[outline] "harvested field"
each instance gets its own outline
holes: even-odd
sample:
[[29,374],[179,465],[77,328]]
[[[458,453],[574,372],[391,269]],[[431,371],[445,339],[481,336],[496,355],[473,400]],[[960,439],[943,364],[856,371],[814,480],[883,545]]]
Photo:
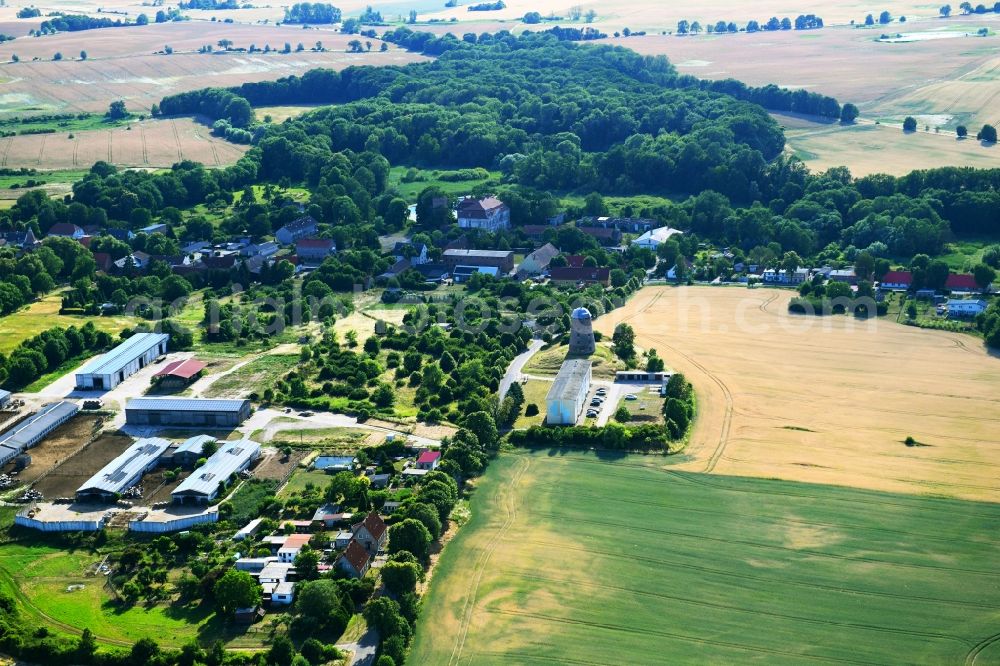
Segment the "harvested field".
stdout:
[[662,663],[769,664],[841,663],[898,664],[994,663],[997,659],[995,609],[1000,602],[999,574],[991,564],[1000,542],[995,526],[1000,518],[1000,505],[893,494],[811,484],[677,472],[660,457],[547,451],[501,455],[478,483],[471,500],[471,518],[443,552],[424,600],[410,659],[417,664],[658,664]]
[[[799,120],[792,129],[786,124],[787,151],[799,158],[814,172],[847,165],[852,175],[859,177],[881,172],[901,177],[917,168],[923,169],[950,166],[963,166],[983,168],[995,168],[1000,166],[1000,153],[996,146],[983,144],[973,138],[958,140],[953,131],[923,131],[903,133],[900,126],[860,124],[845,127],[838,124],[806,123]],[[787,117],[777,116],[780,123]]]
[[[354,37],[326,31],[268,25],[244,25],[193,21],[50,35],[0,44],[0,114],[33,111],[53,113],[82,112],[105,112],[112,100],[123,99],[131,112],[144,113],[166,95],[213,86],[226,87],[252,81],[272,80],[318,67],[341,69],[350,65],[396,65],[425,59],[394,47],[382,54],[376,39],[371,53],[346,54],[347,43]],[[280,50],[287,41],[294,49],[300,41],[309,49],[319,40],[327,51],[280,54],[225,52],[201,54],[196,51],[204,45],[215,45],[221,39],[231,40],[236,48],[248,48],[251,44]],[[87,61],[69,60],[83,50],[88,52]],[[170,44],[173,55],[154,55]],[[51,61],[57,51],[66,57],[60,62]],[[7,62],[14,53],[20,57],[20,63]]]
[[[617,323],[627,321],[635,328],[638,346],[656,349],[667,363],[687,376],[697,390],[699,413],[688,445],[686,469],[718,473],[806,481],[889,491],[1000,501],[996,479],[1000,466],[996,420],[1000,403],[1000,358],[986,352],[982,341],[968,335],[913,328],[885,320],[859,321],[844,316],[820,317],[791,316],[786,310],[792,291],[760,289],[691,287],[644,289],[624,307],[598,319],[594,327],[609,336]],[[910,435],[921,445],[908,448],[903,442]]]
[[[526,12],[537,11],[544,16],[552,15],[566,17],[572,7],[579,6],[585,11],[592,8],[598,13],[593,25],[608,33],[625,28],[655,32],[665,30],[674,31],[679,20],[699,21],[703,24],[720,20],[733,21],[743,27],[751,18],[763,22],[772,16],[795,18],[799,14],[813,13],[822,17],[826,25],[847,24],[852,20],[862,21],[867,13],[889,10],[894,16],[905,15],[909,18],[936,16],[939,4],[932,5],[911,0],[897,0],[884,3],[875,10],[871,5],[857,0],[828,4],[815,1],[762,0],[758,2],[733,2],[729,0],[710,0],[696,4],[688,2],[664,3],[653,0],[639,0],[635,2],[614,2],[595,5],[581,4],[572,0],[559,0],[547,2],[542,6],[529,0],[505,0],[506,8],[498,11],[470,12],[465,5],[420,14],[421,20],[437,19],[445,22],[431,27],[441,31],[449,30],[456,34],[470,30],[466,23],[474,22],[479,33],[479,23],[501,23],[503,28],[519,34],[522,29],[545,29],[546,24],[526,25],[520,21]],[[446,22],[455,17],[461,24],[460,28]],[[572,25],[572,21],[564,20],[559,25]],[[575,24],[582,27],[583,20]]]
[[47,499],[53,499],[61,497],[72,497],[77,489],[94,474],[134,442],[127,436],[105,433],[92,443],[64,461],[37,482],[34,487]]
[[0,139],[0,167],[12,168],[61,169],[87,168],[101,160],[121,166],[138,167],[166,168],[182,160],[193,160],[209,166],[225,166],[236,162],[250,147],[231,143],[211,135],[210,126],[189,118],[137,120],[128,126],[104,130],[87,130],[73,133],[71,138],[66,133],[16,136]]
[[28,450],[32,460],[31,464],[19,474],[19,479],[25,483],[31,483],[44,474],[52,470],[72,456],[88,442],[103,419],[93,414],[79,414],[55,430],[38,445]]

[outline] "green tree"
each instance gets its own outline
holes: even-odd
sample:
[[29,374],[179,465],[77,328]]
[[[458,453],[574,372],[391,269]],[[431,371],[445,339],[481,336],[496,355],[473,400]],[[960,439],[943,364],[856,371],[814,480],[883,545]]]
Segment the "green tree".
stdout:
[[968,134],[968,128],[964,125],[959,125],[956,129],[956,134],[958,138],[962,139],[966,138]]
[[279,635],[274,641],[266,657],[266,661],[269,666],[292,666],[292,662],[295,656],[295,648],[291,641],[287,636]]
[[429,550],[432,539],[430,532],[420,521],[409,518],[390,526],[389,531],[389,553],[393,554],[405,551],[412,553],[420,562],[427,562],[429,558]]
[[113,120],[120,120],[128,117],[129,115],[123,100],[116,100],[111,102],[107,114],[108,119]]
[[231,616],[237,608],[257,606],[261,600],[261,590],[255,580],[247,572],[229,569],[216,583],[213,589],[214,596],[219,613],[224,616]]
[[944,286],[950,273],[950,268],[946,262],[942,260],[934,260],[928,265],[926,275],[926,282],[929,287],[936,289],[942,289]]
[[319,576],[318,566],[321,553],[306,544],[301,548],[294,561],[295,569],[298,577],[302,580],[316,580]]
[[996,278],[997,272],[991,267],[983,262],[974,267],[972,273],[976,283],[984,292],[993,283]]
[[436,507],[420,501],[418,495],[418,501],[410,502],[402,507],[400,513],[405,518],[412,518],[421,522],[427,529],[433,539],[439,539],[442,533],[442,522]]
[[418,582],[422,576],[422,569],[416,562],[393,561],[389,560],[380,570],[382,581],[389,592],[396,596],[414,591]]
[[87,60],[88,56],[87,52],[85,50],[81,50],[80,53],[80,60],[83,61]]
[[904,120],[903,125],[903,132],[915,132],[917,129],[917,123],[916,119],[908,115]]
[[994,126],[985,123],[977,135],[977,139],[986,143],[997,143],[997,131]]
[[635,357],[635,333],[633,328],[627,323],[620,323],[615,328],[612,337],[612,341],[616,355],[623,360],[628,360]]
[[853,124],[859,115],[859,111],[856,105],[852,103],[846,103],[842,106],[840,119],[843,124]]
[[617,408],[614,414],[615,420],[622,423],[625,423],[631,420],[631,414],[627,408],[623,404]]
[[494,417],[484,411],[479,411],[471,413],[467,416],[461,425],[475,435],[479,442],[486,451],[496,451],[499,447],[499,434]]

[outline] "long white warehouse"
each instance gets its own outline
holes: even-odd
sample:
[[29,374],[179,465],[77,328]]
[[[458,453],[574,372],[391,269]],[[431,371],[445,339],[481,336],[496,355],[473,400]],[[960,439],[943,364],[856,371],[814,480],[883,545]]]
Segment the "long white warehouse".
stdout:
[[54,430],[74,416],[79,410],[78,404],[67,401],[61,401],[45,405],[38,411],[0,435],[0,465],[6,464],[11,459],[37,444]]
[[258,443],[248,440],[239,440],[223,444],[205,463],[182,482],[172,493],[173,502],[181,504],[206,504],[216,498],[228,482],[231,476],[248,468],[259,456],[261,447]]
[[76,388],[82,390],[110,390],[132,375],[148,365],[167,352],[168,334],[156,333],[136,333],[108,352],[89,361],[76,374]]
[[111,501],[119,494],[137,484],[145,473],[155,468],[171,444],[168,440],[160,438],[145,438],[137,441],[81,486],[76,492],[76,497],[79,502],[96,501]]
[[583,410],[590,387],[592,378],[592,366],[591,361],[577,359],[564,362],[546,398],[547,411],[546,422],[551,425],[575,425]]

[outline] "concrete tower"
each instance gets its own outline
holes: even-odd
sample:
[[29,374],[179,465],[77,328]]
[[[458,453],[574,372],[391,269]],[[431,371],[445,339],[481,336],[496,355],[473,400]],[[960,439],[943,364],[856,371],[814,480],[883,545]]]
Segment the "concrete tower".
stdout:
[[576,309],[571,313],[570,320],[571,328],[570,332],[569,351],[570,355],[579,355],[588,356],[594,353],[596,348],[594,335],[592,325],[592,314],[585,308],[581,307]]

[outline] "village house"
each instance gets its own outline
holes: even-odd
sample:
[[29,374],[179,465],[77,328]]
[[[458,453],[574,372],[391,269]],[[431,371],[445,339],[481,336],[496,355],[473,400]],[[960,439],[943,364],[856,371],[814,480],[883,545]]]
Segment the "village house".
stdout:
[[38,239],[34,236],[32,229],[28,229],[23,231],[0,231],[0,240],[3,246],[9,246],[21,249],[28,249],[32,248],[39,243]]
[[456,212],[459,228],[468,229],[476,229],[493,233],[510,228],[510,208],[496,197],[491,196],[480,199],[468,197],[459,202]]
[[293,563],[300,550],[310,541],[312,535],[306,534],[292,534],[286,538],[282,546],[278,549],[277,554],[280,562],[285,563]]
[[417,468],[432,471],[436,469],[440,463],[441,455],[440,451],[425,451],[417,458],[416,463]]
[[579,267],[568,266],[564,267],[550,267],[549,276],[552,282],[556,284],[600,284],[604,286],[608,286],[610,282],[610,269],[606,267]]
[[344,552],[337,559],[335,565],[338,569],[351,576],[357,578],[362,578],[369,570],[371,561],[371,557],[368,551],[356,540],[351,540]]
[[64,222],[62,223],[56,223],[49,228],[47,235],[51,237],[64,237],[78,240],[82,238],[85,234],[82,228],[74,224]]
[[296,251],[296,255],[303,261],[320,263],[328,257],[336,252],[336,247],[334,241],[330,239],[308,238],[301,238],[296,241],[295,245]]
[[910,289],[912,285],[912,273],[909,271],[888,271],[882,278],[879,283],[881,289],[890,290],[905,291]]
[[355,541],[360,543],[364,547],[366,551],[372,554],[376,554],[385,547],[388,537],[388,530],[386,524],[376,512],[372,511],[366,515],[363,521],[352,526],[352,532],[354,533]]
[[560,252],[553,244],[547,243],[524,258],[517,268],[517,276],[522,279],[543,274],[548,269],[551,262]]
[[944,288],[949,291],[956,292],[975,292],[981,289],[971,274],[949,274],[945,283]]
[[952,299],[947,301],[946,305],[949,318],[972,318],[983,312],[987,309],[988,305],[987,301],[980,299],[974,300]]
[[408,260],[410,265],[414,266],[428,263],[428,259],[427,246],[422,243],[414,243],[410,241],[400,241],[394,244],[392,255],[397,261]]
[[290,223],[280,228],[275,234],[276,240],[283,245],[291,245],[299,239],[314,235],[317,230],[318,224],[316,220],[310,216],[306,215],[297,219]]
[[797,285],[802,283],[809,279],[810,275],[809,270],[804,268],[799,268],[790,273],[783,269],[778,270],[772,269],[767,269],[762,273],[762,278],[765,283],[776,284]]

